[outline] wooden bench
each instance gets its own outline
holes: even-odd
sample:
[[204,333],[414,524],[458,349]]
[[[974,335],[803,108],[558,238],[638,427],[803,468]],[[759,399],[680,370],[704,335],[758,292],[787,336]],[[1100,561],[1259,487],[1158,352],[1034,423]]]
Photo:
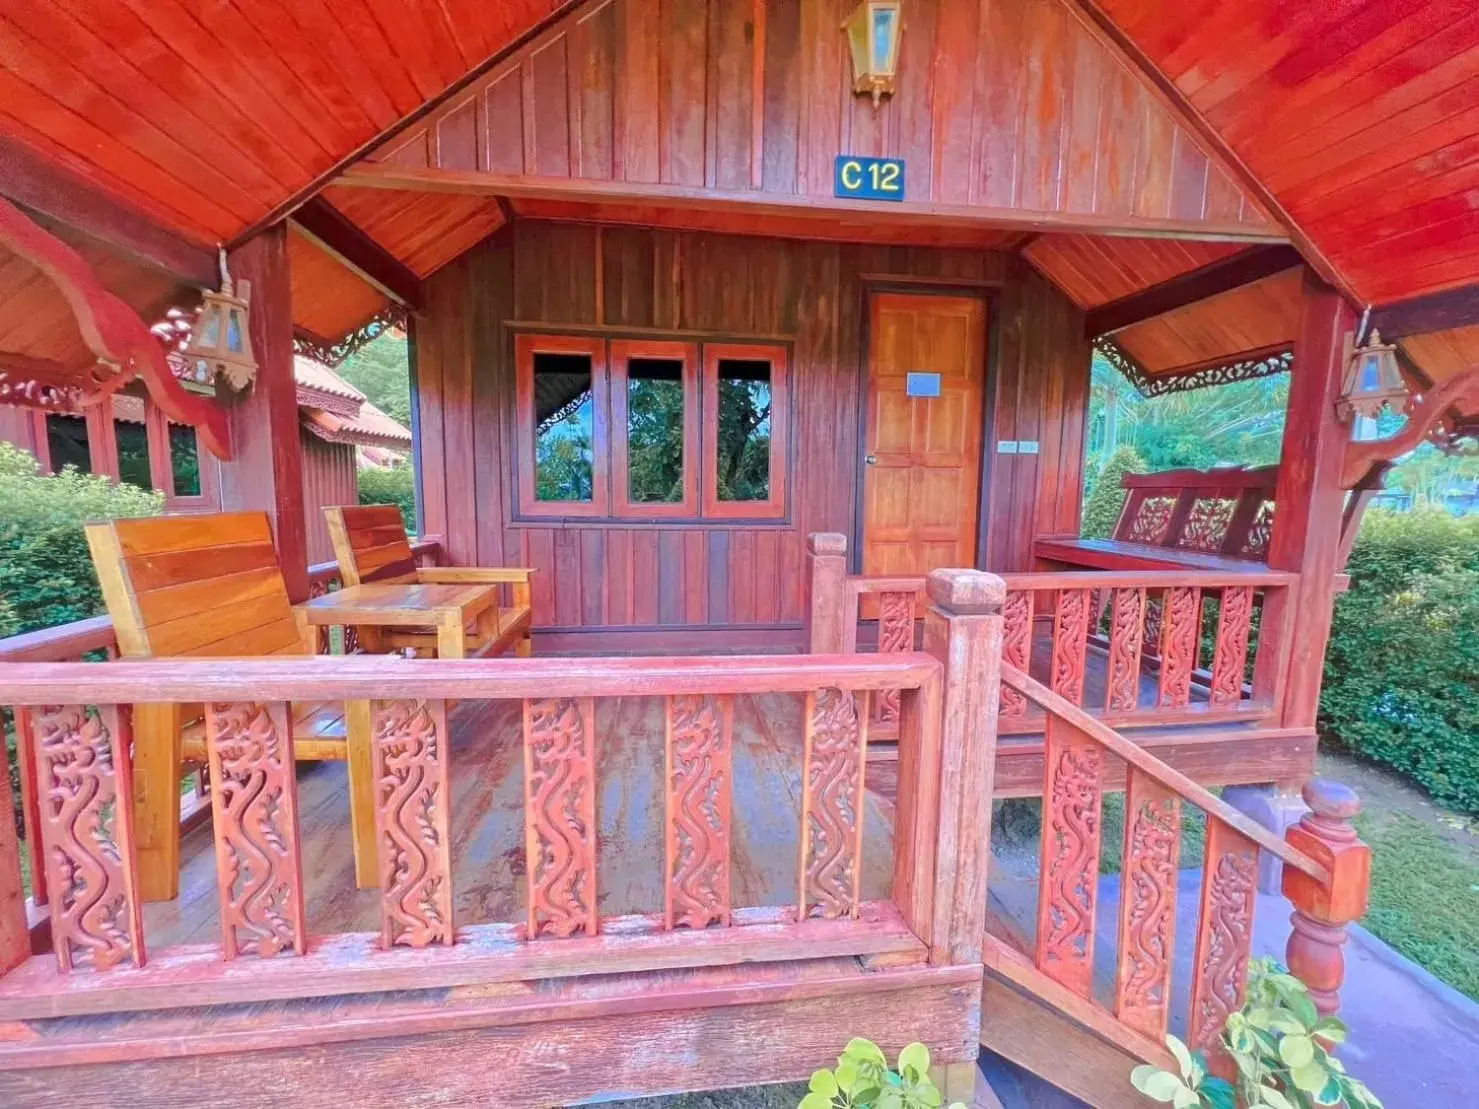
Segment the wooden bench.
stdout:
[[[288,596],[265,512],[124,519],[87,525],[87,538],[121,656],[129,658],[249,657],[316,654],[317,632],[299,621]],[[141,893],[147,901],[173,900],[179,891],[180,783],[187,764],[210,764],[202,705],[138,704],[133,717],[136,839]],[[351,779],[370,780],[368,733],[359,738],[357,718],[340,703],[295,704],[292,711],[293,755],[298,760],[347,760]],[[373,874],[374,859],[356,859],[357,870]],[[356,823],[374,821],[372,809],[355,814]]]
[[[345,588],[370,583],[400,583],[507,586],[511,592],[511,604],[499,603],[481,616],[477,624],[466,627],[465,656],[502,654],[511,647],[519,657],[532,655],[532,616],[530,579],[535,570],[527,568],[420,567],[409,543],[400,509],[392,504],[325,507],[325,517]],[[419,655],[435,655],[437,639],[435,629],[411,629],[359,630],[360,643],[369,651],[414,648]]]
[[1067,536],[1040,536],[1034,543],[1034,557],[1044,563],[1108,570],[1175,569],[1205,571],[1247,570],[1249,564],[1266,562],[1272,529],[1277,466],[1250,469],[1239,467],[1202,471],[1185,469],[1151,474],[1126,474],[1121,482],[1128,495],[1111,539],[1085,539]]

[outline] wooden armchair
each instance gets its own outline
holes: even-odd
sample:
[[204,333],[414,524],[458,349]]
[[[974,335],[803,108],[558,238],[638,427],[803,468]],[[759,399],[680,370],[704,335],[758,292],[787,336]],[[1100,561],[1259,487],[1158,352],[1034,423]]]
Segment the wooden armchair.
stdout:
[[[87,538],[122,657],[138,658],[314,655],[318,631],[299,622],[288,596],[265,512],[126,519],[87,525]],[[135,829],[141,893],[147,901],[172,900],[179,894],[180,782],[186,765],[208,763],[204,710],[201,705],[139,704],[133,713]],[[334,702],[293,705],[293,755],[300,760],[346,760],[351,781],[351,816],[356,829],[373,827],[373,809],[354,802],[357,797],[371,800],[369,712],[346,714],[346,706]],[[356,872],[362,886],[376,884],[372,838],[369,858],[360,858],[361,835],[356,835]]]
[[[466,630],[466,656],[501,654],[511,647],[519,657],[532,654],[530,584],[533,568],[419,567],[413,554],[400,510],[392,505],[326,507],[324,512],[344,586],[397,582],[507,586],[511,593],[511,603],[498,605]],[[419,653],[434,654],[437,638],[434,631],[384,629],[371,635],[380,642],[366,642],[364,629],[359,635],[368,650],[413,647]]]

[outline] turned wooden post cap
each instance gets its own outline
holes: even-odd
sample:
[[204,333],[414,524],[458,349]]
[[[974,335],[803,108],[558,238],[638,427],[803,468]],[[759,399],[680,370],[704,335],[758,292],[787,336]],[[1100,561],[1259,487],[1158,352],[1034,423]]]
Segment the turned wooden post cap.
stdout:
[[847,548],[847,540],[843,534],[827,532],[813,532],[808,535],[808,551],[813,554],[822,555],[845,555]]
[[1316,816],[1332,821],[1349,822],[1361,812],[1361,802],[1355,791],[1343,783],[1324,779],[1312,779],[1303,786],[1302,798]]
[[960,613],[980,613],[998,610],[1005,601],[1006,589],[1003,579],[994,574],[972,569],[937,569],[929,572],[927,579],[927,593],[932,602],[944,609]]

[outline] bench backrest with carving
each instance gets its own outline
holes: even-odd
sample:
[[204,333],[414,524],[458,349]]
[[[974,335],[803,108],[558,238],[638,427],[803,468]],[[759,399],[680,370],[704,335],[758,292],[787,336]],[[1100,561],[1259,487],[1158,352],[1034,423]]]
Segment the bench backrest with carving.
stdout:
[[1187,469],[1150,474],[1126,474],[1121,482],[1128,494],[1112,538],[1118,540],[1261,561],[1266,560],[1273,519],[1277,465],[1251,469],[1240,467],[1202,471]]

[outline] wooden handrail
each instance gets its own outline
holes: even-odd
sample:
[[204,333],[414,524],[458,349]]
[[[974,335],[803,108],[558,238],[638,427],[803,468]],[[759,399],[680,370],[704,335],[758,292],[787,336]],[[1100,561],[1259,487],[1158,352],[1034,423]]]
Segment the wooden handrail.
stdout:
[[940,664],[928,655],[910,652],[883,656],[759,656],[620,658],[406,659],[394,656],[364,656],[250,659],[126,659],[105,665],[69,663],[28,663],[11,665],[4,672],[4,701],[17,705],[179,703],[214,701],[292,701],[421,698],[454,700],[571,697],[657,696],[762,692],[797,693],[832,687],[851,691],[918,688],[938,675]]
[[1072,726],[1164,787],[1228,825],[1266,850],[1323,884],[1329,884],[1331,874],[1322,865],[1235,809],[1195,781],[1159,760],[1136,744],[1017,668],[1004,663],[1001,671],[1003,683],[1011,686],[1055,716]]
[[[1247,570],[1228,571],[1206,570],[1124,571],[1049,571],[1000,575],[1009,591],[1046,591],[1067,588],[1090,589],[1135,588],[1157,589],[1178,586],[1212,589],[1239,587],[1268,588],[1291,585],[1299,579],[1297,573],[1250,566]],[[848,591],[857,595],[924,590],[925,577],[895,576],[852,576],[847,579]]]

